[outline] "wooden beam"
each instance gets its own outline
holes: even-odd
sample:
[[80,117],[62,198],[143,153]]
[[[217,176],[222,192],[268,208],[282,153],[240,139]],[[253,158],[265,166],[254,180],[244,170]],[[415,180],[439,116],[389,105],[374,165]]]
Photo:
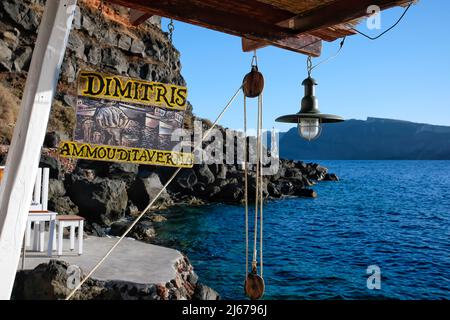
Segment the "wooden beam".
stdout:
[[299,35],[297,36],[271,42],[265,42],[267,43],[242,38],[242,48],[244,52],[248,52],[264,47],[268,45],[272,45],[295,52],[313,56],[314,57],[318,57],[321,55],[322,47],[322,42],[320,38],[310,35]]
[[367,15],[367,8],[372,5],[378,5],[383,10],[412,1],[410,0],[394,1],[390,0],[337,0],[328,5],[319,7],[298,15],[295,17],[285,21],[284,25],[288,25],[299,34],[306,33],[344,23]]
[[[268,23],[258,18],[254,14],[246,16],[238,13],[246,10],[223,10],[223,6],[209,6],[208,2],[196,0],[111,0],[111,2],[144,12],[165,17],[171,18],[188,23],[204,27],[253,40],[270,42],[295,36],[295,34],[291,29]],[[226,1],[221,2],[226,4]]]
[[22,98],[20,111],[7,157],[5,172],[0,188],[0,299],[9,299],[13,286],[20,257],[21,249],[31,202],[34,183],[37,174],[42,144],[43,144],[52,102],[75,11],[77,0],[54,0],[46,2],[45,11],[40,25],[29,71]]
[[357,34],[357,32],[349,28],[342,25],[337,25],[335,26],[326,28],[313,31],[308,34],[310,34],[317,37],[322,39],[323,40],[331,42],[336,40],[337,39]]
[[153,16],[153,15],[148,13],[133,9],[130,9],[130,15],[129,20],[131,25],[136,26],[140,25]]
[[[328,5],[319,7],[288,19],[278,22],[277,25],[295,30],[297,34],[303,35],[307,33],[320,38],[326,41],[333,41],[341,37],[356,34],[350,29],[345,29],[341,24],[367,15],[367,8],[371,5],[378,5],[382,10],[409,2],[410,0],[395,1],[389,0],[338,0]],[[254,50],[265,46],[268,44],[261,42],[258,44],[253,41],[242,46]],[[294,38],[289,41],[295,43]],[[248,42],[246,39],[242,42]],[[299,52],[301,51],[293,50]]]
[[[191,5],[213,8],[220,8],[221,11],[228,12],[233,12],[244,17],[247,17],[259,20],[271,24],[276,24],[277,22],[285,20],[295,16],[295,14],[291,12],[257,0],[244,0],[246,1],[238,0],[191,0]],[[183,3],[187,3],[184,0]]]
[[[273,26],[279,21],[292,17],[294,14],[288,11],[282,10],[255,0],[250,0],[245,2],[233,0],[224,1],[220,0],[196,1],[191,0],[188,4],[186,0],[178,5],[180,12],[186,9],[182,8],[190,5],[192,10],[196,6],[195,10],[198,12],[204,12],[210,22],[214,11],[218,10],[214,8],[220,8],[221,11],[219,15],[229,21],[228,25],[232,26],[237,32],[228,32],[235,35],[241,35],[242,26],[248,27],[248,25],[255,26],[262,25],[261,20],[265,23],[270,23],[270,25],[265,25],[264,28],[275,28],[279,30],[280,26]],[[281,36],[272,36],[270,39],[275,38],[271,42],[267,36],[263,38],[265,42],[258,44],[254,39],[260,40],[261,37],[254,37],[250,36],[243,40],[243,48],[249,47],[272,45],[286,49],[314,56],[319,56],[321,52],[321,44],[309,45],[321,39],[318,39],[308,42],[310,37],[304,38],[303,36],[299,38],[293,34],[285,34]],[[141,6],[147,6],[146,1],[133,2],[135,1],[128,1],[112,0],[115,2],[124,5],[130,6],[133,13],[145,14]],[[167,6],[168,1],[151,1],[152,11],[157,7],[165,12],[158,11],[156,14],[169,16]],[[196,24],[222,31],[224,29],[215,28],[205,24],[204,16],[200,23],[201,14],[199,14],[199,18]],[[240,19],[235,16],[230,16],[233,14],[240,14]],[[291,30],[287,27],[280,27],[285,29],[283,32]],[[286,36],[290,36],[289,38],[281,39]],[[174,7],[170,9],[174,12]],[[180,16],[175,17],[180,20]],[[241,23],[240,27],[236,23]],[[254,21],[248,21],[254,18]],[[255,25],[256,18],[258,21]],[[176,4],[172,3],[173,7]],[[186,13],[190,12],[187,9]]]

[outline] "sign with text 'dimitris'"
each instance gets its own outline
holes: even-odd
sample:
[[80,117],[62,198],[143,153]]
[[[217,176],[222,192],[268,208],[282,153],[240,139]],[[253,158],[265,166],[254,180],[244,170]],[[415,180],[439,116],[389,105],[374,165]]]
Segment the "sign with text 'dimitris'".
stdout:
[[177,142],[171,139],[172,131],[183,127],[184,115],[187,105],[187,88],[181,86],[148,81],[90,71],[80,71],[78,79],[78,95],[76,111],[76,125],[74,135],[74,141],[64,141],[59,144],[59,155],[65,157],[94,160],[133,163],[177,167],[192,167],[194,158],[193,154],[172,151]]

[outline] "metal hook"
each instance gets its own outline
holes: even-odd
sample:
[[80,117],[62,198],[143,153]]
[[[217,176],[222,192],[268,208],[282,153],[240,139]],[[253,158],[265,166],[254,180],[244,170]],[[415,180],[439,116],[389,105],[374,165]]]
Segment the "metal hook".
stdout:
[[254,52],[251,63],[252,68],[253,67],[258,67],[258,63],[257,52],[255,49]]

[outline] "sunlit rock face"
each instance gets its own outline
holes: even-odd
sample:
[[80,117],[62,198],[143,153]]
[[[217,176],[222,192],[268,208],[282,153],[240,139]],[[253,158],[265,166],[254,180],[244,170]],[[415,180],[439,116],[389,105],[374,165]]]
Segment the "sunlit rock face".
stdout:
[[[132,27],[129,23],[129,9],[114,5],[104,5],[102,11],[99,10],[99,0],[79,0],[62,67],[48,128],[48,132],[56,132],[58,136],[71,137],[74,125],[74,108],[76,104],[76,87],[77,73],[83,69],[99,71],[106,73],[117,74],[159,82],[187,85],[181,74],[180,53],[171,45],[166,32],[161,31],[161,18],[154,16],[138,27]],[[44,10],[44,0],[6,0],[0,2],[0,102],[0,111],[3,115],[6,103],[10,111],[6,120],[1,122],[13,127],[20,101],[37,36],[37,32]],[[0,135],[0,144],[9,144],[13,130],[1,130]],[[189,107],[187,120],[191,118],[191,107]],[[16,101],[11,102],[16,97]]]

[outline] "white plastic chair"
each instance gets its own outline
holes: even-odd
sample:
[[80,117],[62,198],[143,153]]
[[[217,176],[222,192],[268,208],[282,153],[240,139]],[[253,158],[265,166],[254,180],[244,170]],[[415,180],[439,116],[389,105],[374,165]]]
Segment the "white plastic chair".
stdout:
[[48,211],[48,199],[49,177],[49,168],[39,168],[34,187],[31,206],[30,204],[30,212],[28,216],[25,238],[26,247],[31,245],[32,225],[33,223],[33,251],[44,252],[44,246],[45,226],[48,221],[49,223],[49,235],[47,252],[49,256],[52,256],[52,250],[56,249],[55,229],[56,217],[57,213]]
[[49,177],[49,168],[39,168],[34,187],[33,194],[32,202],[30,207],[30,211],[47,211],[48,199]]

